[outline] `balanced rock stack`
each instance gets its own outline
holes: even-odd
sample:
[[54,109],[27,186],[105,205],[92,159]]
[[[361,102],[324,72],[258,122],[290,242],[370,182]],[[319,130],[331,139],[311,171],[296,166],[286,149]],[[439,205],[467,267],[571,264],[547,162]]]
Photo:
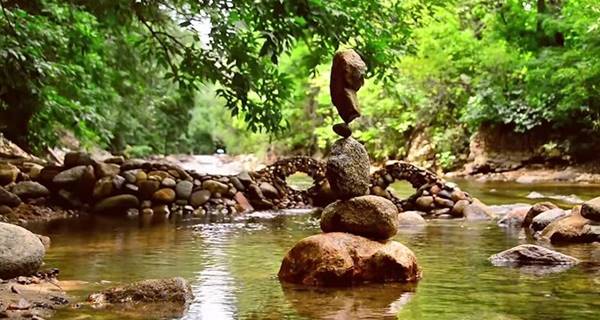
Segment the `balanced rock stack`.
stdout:
[[[348,135],[342,134],[335,129],[343,138],[334,143],[331,149],[326,169],[326,177],[331,188],[338,200],[325,208],[322,214],[320,225],[323,233],[308,237],[300,241],[288,252],[283,261],[278,275],[282,281],[317,286],[338,286],[369,282],[412,282],[420,279],[421,273],[414,253],[402,244],[390,240],[398,231],[398,210],[395,204],[389,200],[375,195],[368,195],[370,182],[369,170],[370,166],[368,155],[363,145]],[[332,100],[346,124],[359,116],[356,97],[356,92],[362,84],[365,68],[363,62],[355,52],[350,50],[335,55],[332,71]]]

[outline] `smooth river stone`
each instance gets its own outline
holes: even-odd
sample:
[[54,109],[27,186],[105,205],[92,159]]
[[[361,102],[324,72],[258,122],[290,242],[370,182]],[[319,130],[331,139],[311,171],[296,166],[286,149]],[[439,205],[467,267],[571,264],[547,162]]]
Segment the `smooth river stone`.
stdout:
[[347,233],[333,232],[314,235],[301,240],[287,253],[281,265],[278,276],[281,281],[313,286],[348,286],[368,282],[373,283],[396,282],[415,282],[421,278],[421,270],[417,263],[416,257],[410,249],[398,242],[390,241],[383,243]]
[[24,228],[14,225],[0,222],[0,279],[9,279],[19,276],[28,276],[36,272],[41,265],[45,254],[45,247],[37,236]]
[[368,195],[345,200],[337,201],[327,206],[323,211],[321,217],[320,225],[323,232],[346,232],[378,240],[382,240],[389,239],[397,233],[399,223],[398,218],[398,210],[394,203],[387,199],[377,196]]
[[351,137],[337,140],[332,147],[330,153],[327,163],[326,177],[334,194],[340,199],[348,199],[354,197],[365,195],[368,193],[370,181],[370,164],[368,154],[364,146],[354,139]]

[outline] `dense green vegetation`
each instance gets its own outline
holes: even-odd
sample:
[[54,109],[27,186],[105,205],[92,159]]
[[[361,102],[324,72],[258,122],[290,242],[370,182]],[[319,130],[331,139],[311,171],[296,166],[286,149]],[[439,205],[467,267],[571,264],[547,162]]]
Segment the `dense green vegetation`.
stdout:
[[416,140],[426,140],[436,167],[450,169],[463,161],[469,138],[482,124],[499,123],[520,132],[542,127],[561,133],[576,127],[579,136],[594,137],[600,133],[600,4],[594,0],[568,0],[366,1],[362,0],[226,1],[146,0],[95,1],[59,0],[1,0],[0,23],[0,131],[20,145],[41,153],[46,146],[53,146],[65,130],[72,131],[84,143],[134,155],[183,152],[207,153],[222,144],[231,152],[265,151],[268,143],[282,153],[320,153],[336,138],[329,126],[340,121],[328,98],[329,60],[338,48],[355,47],[369,65],[369,81],[358,93],[364,116],[352,127],[376,160],[405,157]]

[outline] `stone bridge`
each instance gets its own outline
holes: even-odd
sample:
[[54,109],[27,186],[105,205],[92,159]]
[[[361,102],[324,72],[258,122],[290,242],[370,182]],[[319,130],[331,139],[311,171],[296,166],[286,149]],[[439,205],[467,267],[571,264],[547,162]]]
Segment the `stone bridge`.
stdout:
[[[325,163],[309,157],[293,157],[281,160],[258,171],[241,173],[235,176],[202,174],[194,171],[187,171],[171,163],[136,160],[127,160],[118,157],[101,161],[93,160],[89,154],[77,152],[67,154],[63,166],[51,165],[45,166],[25,161],[19,161],[0,163],[0,193],[4,194],[4,199],[13,199],[8,203],[0,203],[12,207],[18,206],[21,201],[40,203],[40,197],[51,203],[86,211],[111,213],[127,210],[130,214],[193,215],[206,217],[206,221],[227,221],[246,211],[257,210],[316,207],[322,207],[336,200],[325,177]],[[376,171],[371,176],[370,193],[385,197],[391,200],[402,210],[418,209],[423,212],[437,214],[448,214],[454,203],[462,199],[472,200],[455,186],[444,181],[431,172],[406,162],[395,161]],[[407,180],[416,190],[415,194],[407,199],[400,199],[386,189],[396,180]],[[287,182],[287,178],[297,172],[303,172],[313,179],[312,186],[304,190],[293,189]]]

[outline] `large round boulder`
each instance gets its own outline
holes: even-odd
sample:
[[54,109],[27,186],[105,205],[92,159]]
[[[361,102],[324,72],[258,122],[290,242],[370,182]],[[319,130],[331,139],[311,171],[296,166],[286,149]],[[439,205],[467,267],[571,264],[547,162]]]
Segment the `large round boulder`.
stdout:
[[390,200],[376,196],[369,195],[367,196],[356,197],[348,200],[339,200],[329,205],[323,210],[320,223],[321,229],[325,232],[346,232],[374,239],[387,239],[393,236],[397,233],[399,223],[398,218],[398,209]]
[[363,145],[351,137],[337,140],[332,146],[326,167],[326,177],[329,182],[332,191],[341,199],[347,199],[358,196],[367,195],[370,182],[370,166],[369,157],[367,152]]
[[31,232],[21,227],[15,225],[4,223],[0,223],[0,279],[8,279],[20,276],[27,276],[36,272],[41,265],[45,254],[45,250],[44,246],[38,237]]
[[369,282],[414,282],[419,280],[422,274],[415,255],[410,249],[399,243],[394,241],[383,243],[347,233],[332,232],[310,236],[298,242],[287,254],[283,260],[278,274],[280,281],[315,286],[348,286],[354,284]]

